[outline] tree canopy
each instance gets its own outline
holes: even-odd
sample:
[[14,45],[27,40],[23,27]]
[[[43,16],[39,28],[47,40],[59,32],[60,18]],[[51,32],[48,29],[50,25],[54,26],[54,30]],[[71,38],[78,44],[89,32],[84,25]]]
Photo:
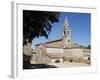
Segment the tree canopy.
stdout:
[[89,45],[85,48],[90,49],[91,49],[91,45]]
[[[54,22],[58,22],[59,21],[59,17],[60,13],[58,12],[54,12],[40,11],[25,10],[23,10],[23,47],[24,45],[23,52],[24,50],[23,55],[23,67],[26,68],[24,67],[29,67],[31,57],[33,56],[29,55],[30,51],[30,50],[27,44],[25,48],[25,44],[26,44],[28,43],[26,42],[31,43],[33,39],[40,36],[44,36],[44,37],[48,38],[48,34],[50,34],[52,26],[52,25]],[[29,49],[29,50],[25,50],[25,49]],[[28,51],[28,53],[26,52]]]
[[40,36],[44,36],[44,37],[48,38],[48,34],[50,34],[52,26],[52,25],[54,22],[58,22],[59,20],[59,18],[60,12],[54,12],[40,11],[25,10],[23,10],[23,45],[26,44],[26,40],[28,39],[28,42],[32,42],[33,39]]

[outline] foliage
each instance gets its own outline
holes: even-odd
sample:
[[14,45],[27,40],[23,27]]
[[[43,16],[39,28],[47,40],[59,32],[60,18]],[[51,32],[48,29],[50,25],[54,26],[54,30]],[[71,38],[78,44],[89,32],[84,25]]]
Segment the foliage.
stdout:
[[89,45],[85,48],[90,49],[91,49],[91,45]]
[[29,42],[32,42],[33,39],[40,36],[44,36],[44,37],[48,38],[48,34],[50,34],[52,26],[52,25],[54,22],[58,22],[60,20],[58,20],[60,13],[58,12],[54,12],[40,11],[35,11],[27,10],[23,10],[23,41],[25,45],[26,43],[27,38]]
[[[48,38],[48,34],[50,34],[52,26],[52,25],[54,22],[58,22],[60,20],[58,20],[60,13],[58,12],[54,12],[40,11],[25,10],[23,10],[23,46],[26,45],[28,44],[26,43],[32,43],[32,40],[37,37],[44,36],[46,38]],[[23,67],[24,69],[26,65],[27,68],[29,64],[30,66],[30,60],[32,56],[25,55],[23,51]]]
[[91,45],[87,45],[87,46],[80,45],[81,48],[90,49],[91,49]]

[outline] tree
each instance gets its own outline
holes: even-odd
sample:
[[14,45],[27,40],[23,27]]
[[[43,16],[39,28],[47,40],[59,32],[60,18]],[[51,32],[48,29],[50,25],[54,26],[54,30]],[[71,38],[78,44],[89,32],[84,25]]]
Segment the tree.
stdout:
[[91,45],[89,45],[85,48],[90,49],[91,49]]
[[[54,12],[40,11],[25,10],[23,10],[23,47],[29,45],[26,43],[32,43],[32,40],[37,37],[44,36],[46,38],[48,38],[48,34],[50,34],[52,26],[52,25],[54,22],[58,22],[59,20],[60,13],[58,12]],[[23,59],[24,63],[29,63],[29,60],[31,59],[29,59],[31,55],[25,55],[23,51],[24,57]],[[25,58],[29,57],[28,58],[28,59]]]
[[26,44],[26,41],[28,38],[28,42],[32,42],[33,39],[40,36],[45,36],[43,37],[48,38],[48,34],[50,34],[52,26],[52,23],[60,21],[58,20],[60,13],[58,12],[52,12],[38,11],[24,10],[23,11],[23,45]]

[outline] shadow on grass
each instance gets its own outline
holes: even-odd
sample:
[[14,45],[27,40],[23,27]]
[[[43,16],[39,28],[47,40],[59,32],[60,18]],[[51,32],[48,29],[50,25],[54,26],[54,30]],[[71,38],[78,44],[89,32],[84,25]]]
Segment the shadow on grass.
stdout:
[[53,65],[41,64],[26,64],[28,65],[23,65],[23,69],[37,69],[50,68],[57,68],[57,67]]

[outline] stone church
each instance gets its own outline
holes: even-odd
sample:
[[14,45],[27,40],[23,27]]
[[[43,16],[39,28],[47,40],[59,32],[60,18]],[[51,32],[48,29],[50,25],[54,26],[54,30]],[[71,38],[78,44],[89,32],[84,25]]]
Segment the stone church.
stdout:
[[90,63],[90,53],[91,55],[90,49],[85,49],[87,48],[80,47],[80,45],[73,43],[71,39],[71,31],[68,21],[68,19],[66,18],[63,26],[62,37],[63,38],[55,40],[49,41],[44,43],[36,44],[36,46],[34,50],[32,56],[33,54],[33,56],[30,62],[32,63],[30,64],[39,64],[54,63],[63,63],[67,61],[72,62],[82,62],[91,64]]

